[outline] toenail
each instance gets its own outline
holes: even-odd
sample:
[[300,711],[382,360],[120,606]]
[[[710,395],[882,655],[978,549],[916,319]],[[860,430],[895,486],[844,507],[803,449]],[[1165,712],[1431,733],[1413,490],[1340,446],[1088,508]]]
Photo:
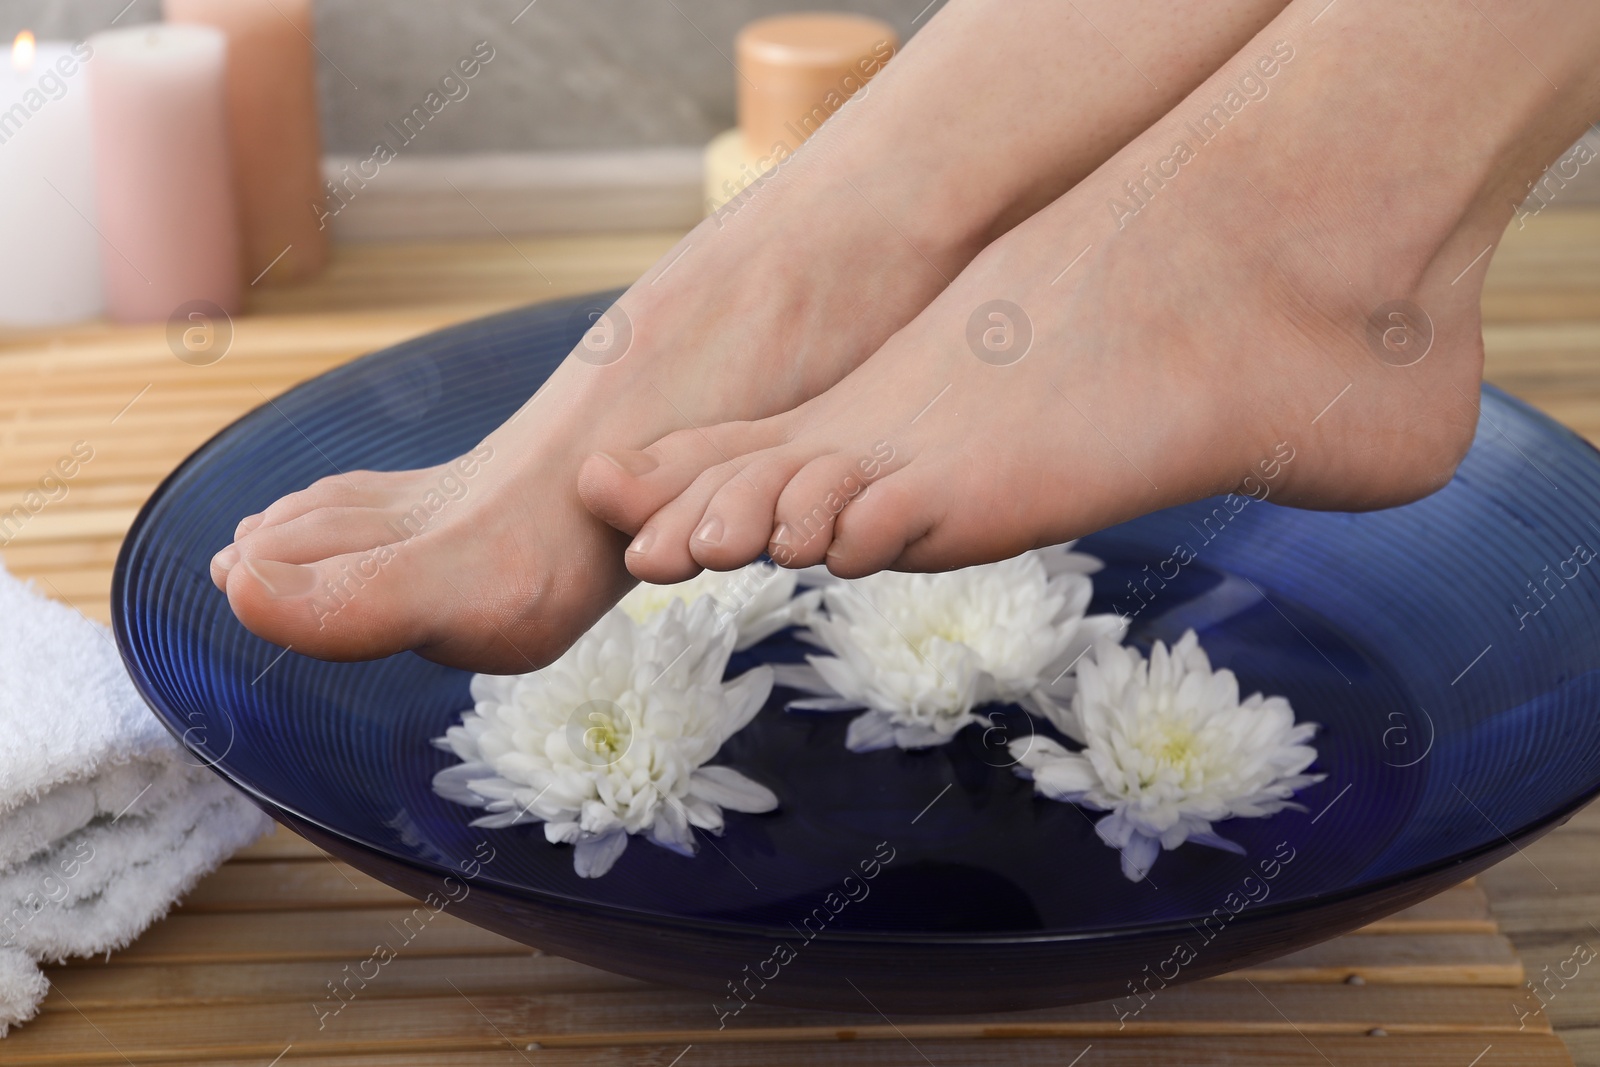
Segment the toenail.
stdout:
[[781,567],[788,567],[793,564],[795,557],[795,552],[791,545],[791,529],[785,524],[780,524],[773,533],[768,546],[768,556]]
[[302,596],[312,591],[317,586],[317,574],[312,568],[270,560],[247,559],[242,563],[245,570],[262,585],[271,596],[279,598]]
[[703,545],[714,546],[719,544],[722,539],[724,531],[724,524],[720,518],[713,516],[705,521],[695,533],[695,540]]
[[659,461],[653,456],[645,452],[630,452],[616,454],[605,452],[597,453],[631,476],[641,476],[654,470],[659,466]]
[[262,524],[263,516],[260,512],[249,516],[240,521],[236,528],[234,539],[237,540],[252,532]]
[[239,560],[239,550],[236,545],[230,545],[216,553],[212,560],[212,565],[224,574],[228,573]]
[[630,555],[642,555],[647,553],[655,541],[657,532],[652,528],[646,528],[639,533],[627,550]]

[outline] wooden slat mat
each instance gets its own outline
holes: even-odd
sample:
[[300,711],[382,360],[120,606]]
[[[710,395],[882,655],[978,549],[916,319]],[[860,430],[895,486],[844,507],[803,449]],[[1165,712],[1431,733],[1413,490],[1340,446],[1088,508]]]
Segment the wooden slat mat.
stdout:
[[1483,892],[1471,881],[1358,932],[1244,971],[1162,991],[1124,1027],[1108,1003],[991,1016],[886,1018],[864,1005],[861,1013],[817,1013],[753,1004],[728,1029],[719,1029],[711,995],[648,985],[538,952],[442,913],[363,987],[336,999],[329,990],[412,910],[414,902],[283,830],[226,864],[166,920],[110,960],[80,961],[53,969],[43,1016],[0,1044],[7,1065],[232,1062],[408,1063],[669,1063],[682,1052],[682,1066],[746,1063],[840,1064],[956,1063],[1063,1064],[1084,1052],[1083,1067],[1114,1063],[1437,1064],[1571,1064],[1542,1016],[1520,1022],[1513,1007],[1524,1004],[1522,965],[1491,919]]
[[[1164,991],[1123,1028],[1108,1004],[961,1019],[808,1013],[755,1004],[720,1031],[709,995],[646,985],[534,951],[442,914],[335,1016],[329,990],[411,907],[406,899],[282,830],[208,877],[176,912],[111,958],[54,967],[44,1012],[0,1043],[0,1065],[164,1064],[476,1067],[491,1064],[698,1067],[733,1065],[1118,1065],[1568,1067],[1573,1062],[1523,986],[1523,966],[1470,883],[1371,927],[1246,971]],[[216,428],[301,380],[367,351],[477,314],[535,299],[626,283],[670,245],[673,234],[472,245],[340,249],[333,270],[312,286],[259,294],[255,314],[239,318],[228,356],[209,367],[188,366],[170,353],[163,327],[87,327],[0,337],[0,502],[18,502],[77,440],[92,444],[95,457],[3,546],[5,565],[93,618],[107,619],[111,564],[129,521],[159,479]],[[1536,219],[1497,258],[1485,307],[1489,374],[1593,437],[1600,428],[1600,212]]]

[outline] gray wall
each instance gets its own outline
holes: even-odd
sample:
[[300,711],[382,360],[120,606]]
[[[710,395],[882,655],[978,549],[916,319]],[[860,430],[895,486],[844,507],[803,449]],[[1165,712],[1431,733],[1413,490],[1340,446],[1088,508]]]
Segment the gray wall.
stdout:
[[[315,0],[325,147],[330,154],[367,156],[388,121],[399,121],[479,40],[491,43],[497,53],[460,102],[450,104],[406,150],[406,158],[435,153],[549,151],[702,145],[732,123],[736,75],[730,64],[733,36],[741,24],[766,14],[815,7],[871,13],[891,22],[904,38],[945,0],[669,0],[411,0],[409,0]],[[159,18],[159,0],[0,0],[0,43],[27,27],[44,37],[82,37],[113,24],[129,24]],[[1562,205],[1600,202],[1600,167],[1589,165],[1561,196]],[[1586,138],[1599,151],[1600,133]]]
[[[701,145],[732,124],[735,74],[729,62],[735,30],[750,19],[777,12],[815,7],[872,13],[894,24],[905,38],[929,0],[826,0],[810,3],[775,0],[538,0],[524,12],[525,0],[315,0],[317,39],[325,58],[320,67],[325,145],[329,152],[365,156],[387,121],[399,121],[477,41],[487,40],[497,51],[464,100],[447,108],[407,153],[518,151]],[[156,0],[0,0],[0,39],[7,41],[20,29],[31,28],[41,37],[82,37],[108,26],[122,11],[118,26],[158,18],[160,0]]]

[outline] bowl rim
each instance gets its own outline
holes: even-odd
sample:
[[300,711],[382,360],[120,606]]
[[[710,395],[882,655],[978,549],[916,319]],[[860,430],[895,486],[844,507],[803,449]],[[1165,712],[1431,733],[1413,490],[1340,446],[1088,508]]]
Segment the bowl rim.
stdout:
[[[110,598],[113,634],[118,651],[140,697],[183,748],[206,759],[205,766],[270,814],[303,823],[355,850],[433,877],[461,877],[461,872],[419,856],[403,855],[301,812],[224,769],[227,755],[212,761],[186,740],[134,650],[128,632],[126,582],[131,559],[153,517],[175,485],[208,459],[215,445],[269,415],[278,399],[325,388],[329,379],[357,373],[358,369],[393,358],[413,345],[456,331],[527,315],[534,311],[616,298],[622,289],[552,299],[449,325],[359,356],[300,382],[246,412],[208,437],[157,484],[140,508],[121,542],[113,570]],[[1558,826],[1600,795],[1599,779],[1560,806],[1510,831],[1494,827],[1500,838],[1404,871],[1327,892],[1244,907],[1229,922],[1257,925],[1291,914],[1309,912],[1383,894],[1406,884],[1426,882],[1454,867],[1464,867],[1463,880],[1487,865],[1474,863],[1507,847],[1520,852],[1519,842]],[[1190,918],[1077,930],[983,934],[898,931],[824,930],[811,939],[841,946],[852,944],[914,947],[934,945],[991,946],[1143,939],[1194,931]],[[470,883],[521,901],[605,916],[620,921],[745,937],[783,940],[794,931],[755,923],[693,917],[587,899],[501,880],[482,870]],[[1534,406],[1485,381],[1479,397],[1522,417],[1546,433],[1600,457],[1600,448]]]

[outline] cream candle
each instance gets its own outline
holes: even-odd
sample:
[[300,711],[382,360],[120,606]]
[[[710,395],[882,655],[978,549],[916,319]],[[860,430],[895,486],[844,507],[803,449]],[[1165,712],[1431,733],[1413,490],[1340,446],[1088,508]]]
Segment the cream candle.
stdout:
[[95,56],[88,69],[101,234],[106,241],[102,256],[108,311],[118,321],[166,320],[183,305],[202,300],[232,313],[241,299],[239,243],[228,146],[225,88],[226,39],[215,28],[187,25],[147,25],[104,32],[89,38]]
[[51,325],[96,317],[103,309],[88,101],[84,64],[91,52],[86,43],[34,42],[31,33],[18,34],[8,61],[0,60],[0,323],[18,326]]
[[169,22],[207,24],[221,29],[228,39],[227,94],[235,193],[240,213],[245,278],[286,281],[315,274],[326,262],[328,234],[313,207],[323,202],[311,0],[165,0],[164,11]]

